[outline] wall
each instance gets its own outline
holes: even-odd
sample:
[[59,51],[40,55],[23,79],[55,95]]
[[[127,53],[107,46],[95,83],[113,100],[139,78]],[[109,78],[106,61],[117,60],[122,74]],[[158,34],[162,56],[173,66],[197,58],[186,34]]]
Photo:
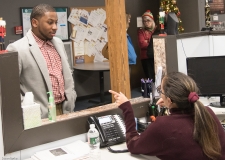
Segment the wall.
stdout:
[[137,17],[141,17],[144,12],[146,12],[146,10],[150,10],[153,14],[155,21],[157,21],[157,17],[159,8],[159,0],[126,0],[126,12],[130,14],[131,14],[131,19],[130,26],[128,30],[128,34],[129,34],[132,40],[137,56],[137,64],[133,66],[132,65],[131,78],[130,82],[132,87],[140,87],[140,79],[143,78],[144,78],[144,74],[141,63],[139,53],[138,41],[136,40],[138,39],[137,34]]
[[[104,6],[105,2],[104,0],[85,0],[79,1],[63,0],[65,1],[57,0],[44,0],[32,1],[22,0],[18,1],[8,0],[1,0],[1,4],[5,4],[0,6],[0,17],[3,17],[7,24],[7,35],[5,39],[7,45],[9,42],[9,40],[17,40],[21,38],[21,35],[15,35],[13,28],[14,26],[21,25],[20,12],[19,7],[32,7],[40,3],[48,3],[56,7],[64,6],[73,7],[83,7]],[[126,12],[131,14],[131,21],[128,33],[131,37],[137,56],[137,64],[132,66],[131,77],[130,84],[131,82],[131,88],[135,88],[140,87],[140,79],[144,77],[144,75],[139,55],[139,49],[137,41],[137,23],[136,19],[142,15],[146,10],[150,9],[153,14],[156,22],[157,18],[159,6],[159,0],[125,0]],[[199,31],[204,25],[204,10],[205,0],[177,0],[177,5],[180,10],[182,23],[183,21],[184,32],[190,32]],[[98,73],[96,72],[91,73],[91,79],[89,74],[81,73],[81,72],[76,74],[75,81],[77,87],[78,97],[98,93],[99,89],[98,77]],[[105,92],[110,88],[110,83],[109,72],[104,73],[105,81]],[[13,12],[8,13],[9,7]],[[97,85],[94,86],[88,85],[93,83]],[[87,80],[84,82],[80,80],[86,79]],[[222,15],[219,15],[219,19],[220,19]]]
[[[18,1],[8,0],[1,0],[1,4],[5,4],[0,6],[0,17],[3,17],[4,20],[6,20],[7,32],[5,39],[6,47],[10,40],[17,40],[21,38],[21,35],[15,35],[13,28],[15,26],[21,25],[20,11],[20,7],[32,7],[40,3],[48,3],[55,7],[67,6],[70,7],[88,7],[101,6],[105,6],[105,0],[84,0],[80,1],[62,0],[64,1],[58,0],[44,0],[32,1],[22,0]],[[143,71],[139,57],[139,49],[137,43],[137,32],[136,17],[141,15],[148,9],[152,10],[154,17],[158,17],[157,16],[159,5],[159,0],[150,0],[152,1],[146,0],[125,0],[126,4],[126,11],[132,15],[131,23],[129,28],[128,33],[131,37],[135,48],[135,50],[138,56],[137,61],[137,65],[132,66],[131,79],[131,88],[140,87],[140,79],[144,77]],[[97,72],[88,73],[80,72],[75,71],[75,86],[77,91],[78,97],[84,96],[92,94],[95,94],[99,92],[99,84],[98,77],[99,77]],[[105,92],[110,88],[110,81],[109,72],[104,72],[105,84]],[[10,10],[14,12],[8,12],[10,8]],[[97,85],[91,85],[95,83]]]
[[[21,18],[19,12],[20,14],[20,7],[32,7],[38,4],[43,3],[47,3],[55,7],[85,7],[100,6],[104,6],[105,3],[104,0],[94,0],[96,1],[90,0],[84,0],[80,1],[74,0],[73,1],[69,0],[43,0],[33,1],[21,0],[17,1],[11,0],[1,0],[0,11],[0,17],[3,17],[4,20],[6,20],[7,31],[7,35],[5,39],[6,45],[9,43],[9,40],[17,40],[21,38],[21,35],[15,35],[14,32],[13,27],[16,26],[21,25]],[[9,11],[10,9],[10,13]]]
[[[9,40],[17,40],[21,38],[21,35],[15,35],[13,28],[14,26],[21,25],[20,12],[19,7],[32,7],[40,3],[48,3],[56,7],[64,6],[73,7],[81,7],[104,6],[106,1],[102,0],[85,0],[79,1],[63,0],[65,1],[57,0],[46,0],[32,1],[22,0],[18,1],[8,0],[1,0],[1,4],[5,4],[0,6],[0,17],[3,17],[7,24],[7,35],[5,39],[7,45],[9,42]],[[140,79],[144,77],[144,75],[139,55],[139,49],[137,39],[137,23],[136,19],[142,15],[146,10],[150,9],[153,14],[156,22],[157,20],[158,11],[159,5],[159,0],[125,0],[126,12],[131,14],[131,21],[128,33],[131,37],[137,56],[137,64],[132,66],[131,77],[130,81],[131,85],[131,88],[135,88],[140,87]],[[177,5],[180,10],[181,14],[181,19],[183,23],[184,31],[185,33],[190,32],[199,31],[205,25],[204,18],[204,12],[205,0],[177,0]],[[75,76],[75,83],[77,92],[79,97],[98,93],[99,91],[98,73],[96,72],[89,73],[79,72],[76,71]],[[109,72],[104,72],[105,82],[105,92],[110,88],[110,81]],[[218,19],[225,20],[225,16],[220,14]],[[8,13],[9,7],[13,12]],[[91,85],[95,83],[97,85]]]
[[199,29],[201,30],[202,27],[205,27],[205,11],[204,6],[205,8],[205,2],[206,4],[205,0],[198,0],[198,6],[199,20]]
[[[205,26],[205,18],[204,20],[205,11],[204,13],[205,0],[198,0],[198,7],[199,19],[200,29]],[[225,21],[225,14],[218,14],[218,17],[219,21]],[[212,17],[211,15],[211,19],[212,21]],[[225,1],[224,2],[225,4]]]
[[204,11],[204,8],[199,8],[199,4],[198,3],[202,0],[177,0],[177,4],[179,9],[181,13],[180,17],[182,21],[182,25],[184,28],[184,33],[191,32],[200,31],[200,20],[204,20],[204,16],[198,14],[202,12],[200,11]]
[[[184,33],[199,31],[203,28],[201,27],[205,27],[205,8],[204,10],[206,0],[177,0],[177,4],[180,11],[181,12],[181,16],[182,24],[184,28]],[[218,17],[220,21],[225,21],[225,14],[219,14]]]

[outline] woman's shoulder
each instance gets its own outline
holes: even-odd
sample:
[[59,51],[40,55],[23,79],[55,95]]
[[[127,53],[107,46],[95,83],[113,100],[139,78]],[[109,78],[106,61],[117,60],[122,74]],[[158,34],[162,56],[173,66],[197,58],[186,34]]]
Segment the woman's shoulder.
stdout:
[[[170,129],[171,129],[171,124],[170,121],[171,123],[171,116],[157,116],[155,122],[151,123],[150,126],[150,130],[153,130],[158,134],[162,133],[162,135],[164,131]],[[168,125],[169,123],[170,123],[170,125]],[[163,127],[163,131],[162,129]]]
[[179,117],[183,117],[183,114],[175,114],[177,115],[172,115],[158,116],[156,117],[156,121],[158,121],[158,123],[168,123],[168,121],[172,121],[170,122],[174,121],[178,121],[176,120],[181,118]]
[[143,33],[144,32],[144,28],[139,28],[138,31],[138,33]]
[[215,115],[214,111],[212,110],[213,109],[208,106],[205,106],[205,107],[207,110],[209,112],[214,115]]

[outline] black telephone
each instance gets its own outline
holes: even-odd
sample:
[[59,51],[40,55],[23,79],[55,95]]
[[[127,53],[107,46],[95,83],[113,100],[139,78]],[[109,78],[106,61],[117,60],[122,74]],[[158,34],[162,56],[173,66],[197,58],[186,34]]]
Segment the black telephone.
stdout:
[[91,124],[95,124],[96,129],[99,131],[100,139],[100,147],[107,147],[124,142],[125,142],[125,127],[123,119],[119,116],[121,115],[114,114],[116,115],[109,115],[98,117],[94,116],[90,116],[88,119],[88,123]]

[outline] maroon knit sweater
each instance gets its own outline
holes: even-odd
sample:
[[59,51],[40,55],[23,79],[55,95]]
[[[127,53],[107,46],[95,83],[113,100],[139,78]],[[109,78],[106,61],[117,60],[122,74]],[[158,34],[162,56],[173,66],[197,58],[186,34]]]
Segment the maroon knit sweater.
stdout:
[[[150,124],[144,132],[139,135],[135,128],[136,124],[135,123],[133,111],[129,100],[118,107],[123,110],[124,119],[126,127],[126,141],[128,149],[131,153],[136,154],[143,154],[152,156],[156,156],[161,159],[166,160],[210,160],[203,152],[201,148],[197,142],[193,138],[193,127],[194,123],[193,118],[193,113],[186,114],[182,113],[179,109],[171,109],[170,112],[171,112],[170,116],[161,116],[157,117],[155,122]],[[225,133],[218,119],[212,110],[208,106],[207,108],[209,112],[213,117],[218,125],[218,132],[222,149],[221,157],[220,160],[225,160]]]

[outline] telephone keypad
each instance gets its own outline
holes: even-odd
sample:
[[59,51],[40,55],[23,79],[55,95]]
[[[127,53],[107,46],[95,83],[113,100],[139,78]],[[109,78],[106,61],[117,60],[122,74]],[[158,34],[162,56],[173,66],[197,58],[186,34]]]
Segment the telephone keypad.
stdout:
[[104,123],[106,124],[102,124],[103,129],[105,132],[106,136],[109,142],[110,141],[118,141],[116,140],[120,138],[118,133],[116,129],[114,124],[112,123]]

